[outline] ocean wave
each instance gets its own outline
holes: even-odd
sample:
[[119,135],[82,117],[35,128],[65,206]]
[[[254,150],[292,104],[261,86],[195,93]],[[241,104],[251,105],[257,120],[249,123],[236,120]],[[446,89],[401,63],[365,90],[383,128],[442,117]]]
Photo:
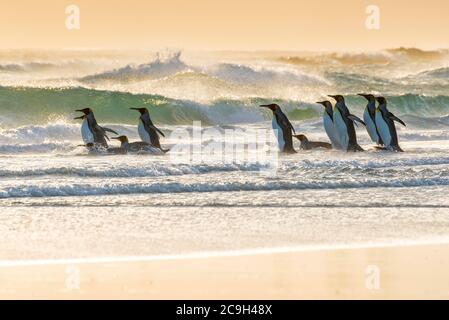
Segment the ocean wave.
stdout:
[[[50,140],[55,141],[61,141],[68,140],[72,138],[79,138],[80,134],[80,126],[75,124],[67,123],[59,121],[55,121],[44,125],[31,125],[10,129],[0,129],[0,144],[25,144],[27,145],[21,147],[27,148],[34,146],[38,147],[39,143],[45,148],[46,145],[50,146],[55,144],[45,143]],[[10,147],[4,145],[0,145],[0,150]]]
[[142,64],[136,66],[130,65],[117,69],[93,75],[85,76],[79,80],[86,82],[103,81],[121,81],[126,82],[139,81],[151,79],[157,79],[169,76],[184,71],[188,71],[189,67],[180,59],[181,52],[176,52],[166,57],[162,57],[159,53],[154,60],[148,63]]
[[449,50],[423,50],[416,48],[406,48],[403,47],[372,52],[331,52],[285,56],[278,57],[277,60],[286,63],[297,65],[312,66],[317,65],[328,65],[330,66],[334,64],[347,65],[385,65],[409,62],[412,61],[426,61],[439,60],[447,58],[449,54]]
[[35,73],[51,71],[57,71],[62,69],[71,68],[75,68],[80,66],[80,63],[73,61],[65,61],[58,63],[45,62],[31,61],[32,62],[16,63],[10,63],[0,64],[0,72],[11,73],[13,74],[16,73],[20,74],[25,73]]
[[[292,118],[298,120],[302,115],[307,118],[319,116],[318,109],[314,104],[283,100],[272,100],[260,98],[236,99],[219,99],[206,103],[198,103],[194,101],[171,99],[162,96],[145,94],[134,94],[123,92],[88,89],[82,87],[58,89],[0,87],[2,116],[14,122],[17,126],[35,124],[45,124],[55,121],[62,121],[66,123],[76,123],[73,118],[77,112],[73,110],[88,106],[93,109],[99,122],[104,123],[137,124],[138,114],[128,108],[141,106],[148,107],[155,122],[161,124],[192,124],[192,121],[200,121],[204,124],[228,124],[248,122],[257,122],[269,119],[270,115],[266,111],[261,109],[257,105],[274,102],[279,103],[287,113],[291,112]],[[39,127],[34,130],[39,131]]]
[[11,154],[32,153],[34,154],[37,153],[63,152],[66,153],[73,151],[75,147],[73,144],[67,143],[39,143],[35,144],[10,144],[0,145],[0,154]]
[[256,68],[244,65],[233,64],[227,63],[223,63],[211,68],[207,73],[226,81],[248,85],[257,85],[270,83],[273,84],[306,85],[321,85],[328,84],[322,79],[316,76],[295,70],[279,67],[275,68],[261,67]]
[[[200,103],[193,101],[167,98],[163,96],[146,94],[133,94],[126,92],[88,89],[79,87],[57,89],[53,88],[0,87],[0,108],[2,112],[0,120],[2,127],[0,134],[0,144],[3,137],[13,134],[17,136],[25,134],[35,141],[43,141],[39,138],[47,136],[40,132],[48,129],[41,126],[48,124],[54,124],[52,135],[62,137],[73,134],[78,126],[67,128],[57,123],[78,124],[73,118],[77,112],[73,110],[88,106],[93,109],[99,122],[135,125],[138,120],[138,114],[128,108],[143,106],[149,108],[153,120],[160,125],[190,124],[194,121],[200,121],[206,125],[222,125],[242,123],[258,122],[271,119],[271,115],[257,106],[261,104],[272,103],[278,103],[292,120],[302,120],[320,117],[322,110],[313,102],[277,99],[257,98],[234,99],[230,98],[219,98],[209,102]],[[438,95],[432,96],[413,94],[387,96],[391,111],[401,116],[406,115],[411,116],[416,123],[428,123],[429,128],[436,124],[445,126],[445,118],[449,113],[449,96]],[[366,103],[363,99],[356,95],[346,95],[349,108],[357,114],[363,113]],[[6,128],[17,128],[22,126],[26,127],[15,132],[6,132]]]
[[310,85],[327,84],[325,80],[315,75],[310,75],[295,69],[288,68],[284,66],[268,67],[269,66],[257,67],[242,64],[224,63],[220,63],[207,67],[199,67],[188,65],[181,60],[181,52],[176,52],[165,58],[161,58],[159,54],[151,62],[135,66],[129,65],[122,68],[84,77],[79,80],[92,84],[107,81],[123,83],[138,82],[145,80],[153,80],[174,77],[181,73],[190,73],[190,78],[196,76],[200,78],[206,76],[217,78],[224,81],[241,85],[257,85],[278,83],[279,84]]
[[[133,178],[178,176],[194,174],[201,174],[231,172],[259,172],[272,169],[269,163],[261,162],[233,162],[197,163],[173,163],[165,161],[148,162],[141,158],[122,158],[115,163],[111,162],[106,167],[101,161],[97,162],[98,158],[93,158],[91,162],[82,161],[78,166],[76,161],[72,164],[68,164],[64,159],[48,164],[38,166],[31,164],[24,167],[8,167],[0,168],[0,177],[15,178],[49,176],[83,177],[102,178]],[[277,170],[280,176],[297,177],[301,180],[308,176],[312,176],[321,172],[338,177],[340,173],[351,174],[355,177],[359,175],[364,176],[369,173],[370,178],[384,177],[386,172],[398,176],[405,175],[407,172],[416,176],[420,172],[430,166],[436,166],[449,165],[449,157],[440,157],[402,158],[374,158],[363,160],[314,160],[281,161]],[[449,175],[449,169],[438,168],[438,177],[443,177]]]
[[0,188],[0,198],[41,197],[71,196],[106,195],[129,194],[162,193],[222,192],[239,191],[263,191],[286,190],[323,189],[344,189],[367,188],[391,188],[412,187],[435,186],[449,186],[449,178],[423,178],[403,178],[375,179],[369,180],[363,179],[359,181],[352,179],[348,181],[330,180],[311,182],[274,181],[256,182],[233,182],[221,183],[217,182],[183,183],[179,182],[151,183],[112,183],[104,182],[67,184],[55,185],[30,185],[28,184],[4,187]]
[[0,169],[0,177],[22,177],[55,176],[93,177],[103,178],[127,178],[150,177],[175,176],[194,174],[199,174],[219,172],[247,171],[258,171],[268,168],[268,164],[258,163],[227,163],[205,164],[181,164],[159,163],[145,163],[137,165],[128,164],[127,166],[110,164],[107,168],[101,168],[78,166],[80,167],[66,165],[58,166],[52,166],[45,168],[31,168],[25,169],[21,168],[13,169]]
[[449,77],[449,67],[442,67],[444,68],[440,68],[429,70],[423,71],[413,76],[413,77],[424,78],[431,79],[429,80],[436,79],[440,79],[447,80]]

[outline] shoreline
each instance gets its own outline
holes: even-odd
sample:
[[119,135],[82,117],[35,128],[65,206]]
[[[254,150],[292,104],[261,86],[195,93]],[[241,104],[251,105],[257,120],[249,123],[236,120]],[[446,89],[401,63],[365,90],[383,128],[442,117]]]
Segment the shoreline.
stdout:
[[31,259],[4,260],[0,259],[0,269],[14,267],[39,266],[76,264],[120,263],[135,262],[169,261],[212,259],[216,258],[257,256],[295,253],[333,251],[348,250],[379,249],[386,248],[399,248],[432,246],[449,245],[449,239],[443,239],[439,240],[419,241],[399,241],[394,243],[352,244],[304,246],[276,247],[259,248],[236,250],[211,251],[171,254],[140,255],[130,256],[115,256],[72,258]]
[[443,244],[398,246],[286,252],[248,255],[142,261],[129,261],[78,263],[67,263],[0,267],[0,299],[7,299],[207,299],[418,299],[444,299],[449,297],[449,244]]

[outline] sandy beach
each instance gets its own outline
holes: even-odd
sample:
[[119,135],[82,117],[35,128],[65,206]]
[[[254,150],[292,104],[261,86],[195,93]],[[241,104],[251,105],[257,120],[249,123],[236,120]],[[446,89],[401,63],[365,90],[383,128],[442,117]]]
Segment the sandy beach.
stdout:
[[449,245],[436,245],[327,250],[205,258],[144,261],[63,264],[49,264],[26,266],[1,266],[0,271],[0,299],[7,299],[163,299],[419,299],[444,299],[449,297]]

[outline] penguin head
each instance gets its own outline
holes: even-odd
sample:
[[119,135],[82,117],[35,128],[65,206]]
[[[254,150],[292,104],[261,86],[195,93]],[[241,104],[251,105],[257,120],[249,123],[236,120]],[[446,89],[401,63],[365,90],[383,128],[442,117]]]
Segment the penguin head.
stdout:
[[381,112],[385,112],[387,111],[386,106],[387,102],[385,98],[383,97],[376,97],[376,99],[379,104],[378,108],[376,109],[383,111]]
[[130,108],[131,110],[135,110],[140,112],[141,116],[142,115],[146,113],[148,113],[148,109],[143,107],[139,108]]
[[270,109],[273,113],[274,113],[279,110],[280,110],[280,109],[279,105],[275,104],[270,104],[266,105],[261,105],[258,107],[262,107]]
[[377,102],[381,105],[386,104],[386,99],[383,97],[376,97]]
[[317,102],[316,103],[321,105],[325,107],[326,108],[330,108],[328,107],[332,108],[332,106],[331,102],[326,100],[327,101]]
[[297,135],[294,135],[292,136],[296,138],[302,142],[304,142],[308,141],[307,137],[305,135],[301,134]]
[[88,106],[87,108],[75,110],[75,111],[79,112],[83,112],[85,116],[86,115],[87,115],[91,113],[92,111]]
[[359,94],[357,95],[363,97],[370,102],[375,102],[376,99],[375,99],[374,95],[370,94]]
[[332,98],[338,102],[343,102],[344,104],[345,100],[344,97],[341,95],[327,95]]
[[127,136],[125,136],[121,135],[123,136],[113,137],[110,139],[114,139],[120,141],[122,143],[128,143],[128,139]]

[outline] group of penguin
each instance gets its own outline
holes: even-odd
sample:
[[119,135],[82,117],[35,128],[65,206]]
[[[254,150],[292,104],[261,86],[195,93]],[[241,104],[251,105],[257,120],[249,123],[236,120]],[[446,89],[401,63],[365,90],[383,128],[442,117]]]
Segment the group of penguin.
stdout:
[[[404,152],[399,145],[395,121],[406,127],[406,124],[387,109],[387,100],[383,97],[376,97],[371,94],[358,94],[366,99],[368,103],[364,112],[363,120],[356,116],[351,114],[342,95],[328,95],[336,101],[334,107],[330,101],[316,102],[325,108],[323,115],[323,124],[327,135],[331,143],[309,141],[304,134],[297,135],[293,126],[287,117],[282,111],[278,104],[260,105],[271,110],[273,114],[272,125],[278,142],[279,150],[284,153],[296,153],[293,143],[293,137],[301,141],[300,149],[307,150],[318,148],[333,149],[351,152],[364,151],[357,141],[355,126],[359,123],[365,126],[372,141],[376,144],[375,149],[402,152]],[[376,101],[378,104],[376,108]]]
[[[273,114],[272,125],[277,139],[280,152],[287,153],[296,153],[293,143],[293,137],[301,142],[300,149],[307,150],[318,148],[342,150],[348,152],[364,151],[357,141],[355,126],[359,123],[365,126],[371,139],[376,144],[375,149],[403,152],[399,145],[395,122],[406,126],[404,122],[393,114],[387,108],[387,100],[383,97],[376,97],[371,94],[358,94],[368,101],[364,114],[363,119],[351,114],[342,95],[330,95],[336,102],[334,107],[330,101],[316,102],[325,108],[323,114],[323,125],[331,143],[309,141],[305,135],[301,134],[297,135],[293,126],[278,104],[269,104],[260,106],[271,110]],[[144,152],[154,154],[164,154],[170,150],[161,147],[159,134],[165,137],[164,133],[153,124],[147,108],[129,108],[140,112],[138,131],[141,141],[130,143],[126,135],[120,135],[112,129],[100,126],[96,121],[93,111],[89,108],[75,110],[84,114],[74,119],[82,119],[81,133],[84,142],[83,146],[88,148],[89,152],[103,152],[111,154],[126,154],[130,152]],[[109,147],[107,142],[109,138],[107,132],[113,133],[118,136],[111,138],[120,141],[120,147]]]
[[[82,114],[84,115],[74,118],[83,120],[81,128],[81,133],[84,143],[82,146],[86,147],[91,153],[101,153],[103,152],[111,154],[126,154],[130,152],[143,152],[155,154],[164,154],[170,150],[161,148],[159,134],[165,137],[164,133],[154,125],[151,119],[147,108],[129,108],[140,112],[138,129],[138,133],[142,141],[134,142],[129,142],[128,137],[124,135],[119,136],[117,132],[109,128],[100,126],[97,122],[93,112],[89,107],[75,111],[84,113]],[[121,142],[120,147],[109,147],[107,142],[109,138],[106,132],[115,133],[118,137],[111,137]]]

